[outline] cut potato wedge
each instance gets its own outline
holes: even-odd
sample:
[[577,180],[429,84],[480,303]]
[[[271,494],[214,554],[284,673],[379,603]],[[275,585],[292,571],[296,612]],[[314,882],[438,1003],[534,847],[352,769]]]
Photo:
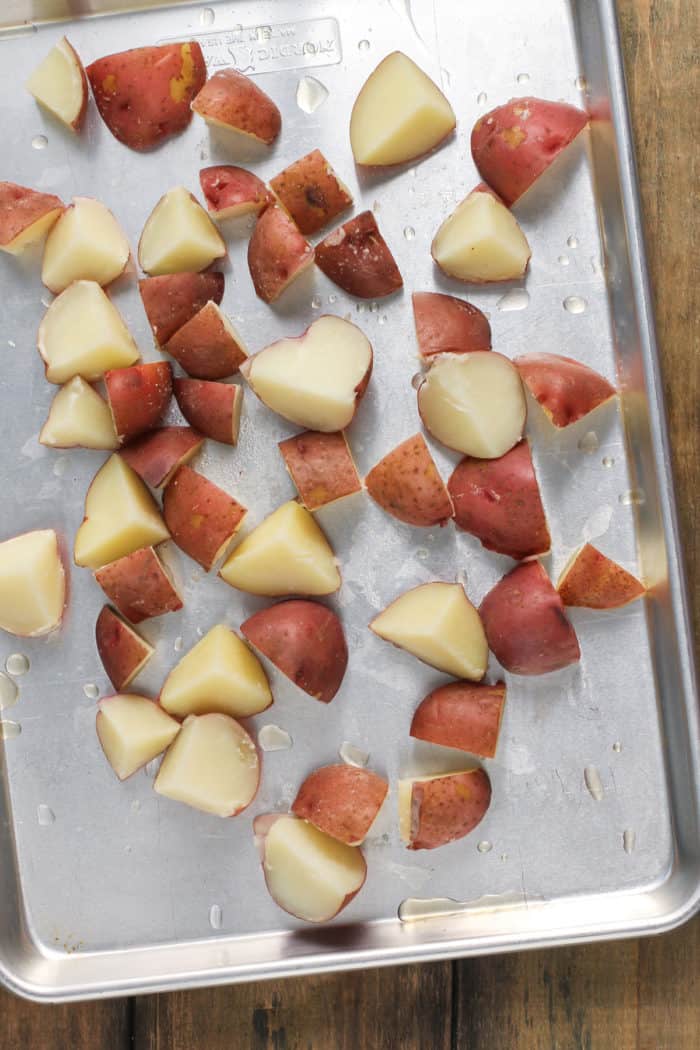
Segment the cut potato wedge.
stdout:
[[147,274],[156,276],[190,271],[197,272],[203,270],[215,260],[226,256],[226,245],[212,221],[193,195],[183,187],[176,187],[166,193],[158,202],[145,223],[138,246],[139,265]]
[[218,220],[240,217],[252,213],[259,214],[271,200],[271,196],[265,184],[254,174],[246,169],[231,165],[214,165],[200,170],[199,176],[202,193],[205,199],[210,216]]
[[181,609],[183,604],[166,568],[151,546],[136,551],[102,567],[94,573],[95,580],[122,616],[135,625],[144,620]]
[[105,373],[104,380],[110,409],[120,445],[158,426],[167,409],[172,395],[172,368],[168,362],[158,361],[110,370]]
[[210,301],[192,318],[188,321],[173,335],[164,348],[181,366],[189,376],[206,380],[216,380],[226,378],[237,372],[240,365],[248,356],[242,338],[234,326],[215,302]]
[[639,580],[620,565],[603,554],[592,545],[588,543],[577,550],[572,556],[562,572],[557,585],[557,590],[564,605],[601,609],[612,609],[624,606],[642,597],[645,593],[645,588]]
[[11,182],[0,182],[0,250],[12,255],[20,255],[30,246],[43,239],[64,211],[64,205],[57,196],[40,192]]
[[314,250],[289,216],[282,208],[275,204],[265,208],[256,223],[248,245],[247,261],[252,282],[258,297],[268,304],[276,301],[290,284],[310,268],[314,260]]
[[115,450],[118,446],[118,439],[108,405],[95,389],[80,376],[76,376],[63,385],[53,399],[48,416],[39,435],[39,443],[51,447],[62,448],[79,447],[103,450]]
[[165,489],[163,499],[163,512],[165,521],[175,543],[207,571],[224,555],[242,524],[247,512],[246,508],[233,497],[202,475],[185,465],[180,467]]
[[33,72],[26,84],[26,88],[42,106],[73,131],[80,131],[87,108],[88,96],[88,86],[86,74],[81,61],[73,47],[64,35]]
[[106,758],[119,779],[124,780],[164,751],[172,742],[180,730],[180,724],[166,713],[157,703],[143,696],[132,694],[120,694],[100,699],[96,721],[96,731]]
[[501,282],[517,280],[525,274],[531,254],[530,246],[517,221],[505,205],[488,192],[472,192],[441,225],[432,241],[431,252],[434,260],[444,273],[459,280],[475,283]]
[[413,292],[412,299],[415,327],[420,356],[427,360],[436,354],[487,351],[491,349],[491,329],[487,317],[475,305],[454,296],[433,292]]
[[431,666],[460,678],[479,680],[485,675],[488,659],[488,649],[485,632],[478,612],[468,599],[461,585],[442,582],[422,584],[402,594],[370,623],[370,629],[380,637],[409,652]]
[[76,197],[52,228],[46,240],[43,257],[41,280],[54,293],[60,293],[73,282],[81,280],[94,281],[103,286],[109,284],[123,273],[129,260],[130,251],[128,242],[112,213],[100,202],[92,198]]
[[353,205],[352,197],[320,150],[316,149],[287,167],[270,181],[270,186],[282,205],[294,221],[301,233],[307,236],[316,232]]
[[466,751],[479,756],[491,758],[495,756],[506,695],[505,683],[490,684],[459,681],[440,686],[426,696],[414,713],[410,729],[410,736],[435,744]]
[[143,638],[109,606],[104,606],[97,619],[95,629],[96,646],[105,671],[115,689],[119,692],[125,690],[138,675],[153,655],[154,648]]
[[467,835],[481,822],[489,807],[491,799],[491,784],[488,776],[483,769],[476,767],[464,771],[410,779],[400,780],[398,785],[400,834],[410,850],[430,849],[445,845]]
[[359,298],[370,299],[382,298],[399,290],[403,284],[402,276],[389,247],[380,231],[373,213],[365,210],[328,234],[315,248],[315,264],[326,276],[345,292]]
[[0,542],[0,629],[15,635],[33,637],[44,635],[58,627],[62,620],[66,597],[66,577],[56,533],[52,528],[28,532]]
[[393,449],[370,471],[365,480],[366,488],[370,495],[383,509],[402,522],[421,527],[443,526],[453,515],[454,511],[450,497],[424,439],[421,434],[416,434]]
[[347,440],[342,432],[323,433],[315,431],[307,431],[278,443],[279,448],[290,476],[297,489],[302,503],[309,510],[314,510],[362,490],[362,485]]
[[167,484],[180,466],[189,462],[204,444],[202,435],[188,427],[162,427],[128,444],[126,448],[120,450],[121,457],[147,484],[154,488],[161,488]]
[[343,764],[336,764],[315,769],[303,782],[291,807],[292,812],[298,817],[308,821],[321,831],[340,841],[352,846],[360,846],[365,839],[388,793],[388,783],[374,771]]
[[157,345],[163,348],[177,331],[197,314],[210,301],[220,305],[224,294],[225,280],[223,273],[214,271],[202,273],[183,272],[139,279],[138,286],[143,305]]
[[573,424],[616,396],[617,390],[607,379],[591,368],[571,358],[549,353],[531,353],[520,356],[514,360],[523,382],[535,399],[541,406],[551,423],[559,429]]
[[233,68],[219,70],[208,79],[192,102],[192,109],[206,120],[208,124],[233,130],[269,145],[278,137],[281,127],[281,114],[272,99],[249,77]]
[[187,421],[208,438],[234,447],[238,441],[244,394],[244,388],[236,384],[228,384],[205,380],[185,378],[177,378],[174,382],[174,393],[180,410]]

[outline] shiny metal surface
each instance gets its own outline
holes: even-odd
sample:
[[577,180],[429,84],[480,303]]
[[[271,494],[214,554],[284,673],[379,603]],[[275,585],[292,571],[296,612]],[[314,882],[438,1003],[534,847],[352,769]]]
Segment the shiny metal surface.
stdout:
[[[528,425],[553,535],[552,576],[582,539],[589,539],[654,584],[649,600],[608,616],[573,612],[583,654],[580,666],[542,679],[509,678],[509,696],[497,758],[485,764],[493,781],[494,804],[476,834],[439,851],[410,854],[398,842],[394,791],[367,846],[368,885],[337,921],[316,930],[285,916],[267,896],[252,842],[251,819],[256,813],[287,805],[308,769],[335,760],[344,740],[370,753],[370,764],[390,777],[460,765],[460,757],[408,741],[409,718],[418,700],[442,677],[371,636],[364,625],[397,592],[432,578],[463,578],[476,602],[510,564],[451,528],[426,532],[399,525],[362,497],[318,514],[343,565],[344,583],[335,605],[346,623],[352,663],[342,691],[328,708],[317,705],[272,672],[275,706],[253,721],[279,725],[292,736],[293,747],[265,755],[261,795],[242,817],[224,822],[159,798],[151,791],[152,770],[117,784],[94,735],[95,691],[110,692],[94,648],[92,626],[102,598],[88,571],[72,571],[72,601],[60,636],[30,642],[0,637],[0,664],[19,651],[30,659],[15,705],[0,714],[22,730],[4,741],[0,859],[0,978],[15,991],[39,999],[71,999],[514,949],[662,930],[689,918],[699,903],[698,717],[659,379],[614,10],[610,0],[494,0],[480,7],[443,0],[307,0],[302,9],[292,0],[151,6],[149,11],[82,18],[111,3],[11,0],[0,22],[0,92],[6,178],[60,194],[95,194],[112,207],[135,248],[143,222],[161,193],[179,182],[198,192],[197,170],[214,161],[250,163],[263,178],[319,145],[364,207],[372,208],[406,278],[404,294],[373,306],[352,301],[317,273],[272,310],[255,299],[245,265],[245,237],[231,229],[225,306],[254,350],[283,334],[297,333],[322,311],[348,315],[366,331],[375,348],[375,376],[349,436],[363,474],[394,444],[419,429],[410,377],[418,370],[409,292],[433,287],[463,294],[490,313],[496,350],[511,356],[533,348],[577,356],[624,386],[621,411],[610,408],[560,434],[532,407]],[[235,156],[195,118],[187,132],[151,155],[137,155],[118,145],[90,108],[85,134],[76,141],[40,112],[19,84],[30,68],[64,31],[86,62],[111,51],[165,39],[196,36],[211,56],[228,53],[254,69],[284,112],[283,134],[272,152]],[[518,93],[586,103],[595,117],[591,133],[515,209],[534,249],[525,305],[506,288],[466,290],[436,275],[427,249],[436,226],[476,180],[467,140],[478,113]],[[38,525],[55,525],[71,544],[88,481],[102,460],[98,453],[47,451],[36,440],[52,396],[33,344],[47,298],[35,261],[22,265],[0,258],[1,537]],[[357,179],[347,138],[349,108],[364,77],[385,53],[397,47],[409,53],[443,85],[459,116],[456,138],[417,167],[377,179]],[[233,451],[208,443],[201,469],[251,507],[252,525],[293,492],[274,445],[291,430],[247,393],[240,446]],[[145,628],[158,653],[137,686],[156,693],[165,673],[204,630],[222,619],[236,627],[260,602],[239,594],[173,552],[186,609]],[[156,356],[132,276],[114,296],[147,360]],[[321,82],[329,94],[312,113],[296,104],[299,80],[308,75]],[[444,474],[455,458],[432,446]]]

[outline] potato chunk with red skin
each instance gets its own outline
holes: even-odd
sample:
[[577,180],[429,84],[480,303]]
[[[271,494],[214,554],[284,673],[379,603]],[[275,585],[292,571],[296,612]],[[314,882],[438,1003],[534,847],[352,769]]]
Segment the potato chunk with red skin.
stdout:
[[519,565],[500,580],[483,599],[479,610],[490,649],[504,668],[514,674],[527,675],[538,675],[561,669],[580,660],[580,651],[576,633],[565,612],[563,602],[540,563],[533,561]]
[[422,434],[416,434],[400,444],[390,452],[370,471],[365,480],[367,490],[374,500],[392,516],[405,523],[422,527],[443,526],[454,514],[452,502]]
[[466,457],[458,464],[448,482],[448,489],[454,506],[456,527],[476,536],[485,548],[519,560],[545,554],[550,550],[551,541],[546,518],[527,440],[524,439],[498,459],[489,460]]
[[493,758],[496,751],[506,693],[505,683],[501,682],[491,685],[466,681],[457,681],[438,687],[426,696],[414,713],[410,729],[410,736],[432,743],[465,751],[482,757]]
[[340,841],[353,846],[361,845],[370,829],[388,793],[388,783],[381,777],[372,771],[343,764],[336,764],[315,769],[303,782],[291,807],[291,811],[299,818],[309,821],[321,831]]
[[159,488],[167,484],[179,466],[188,462],[200,449],[204,439],[201,435],[189,427],[172,426],[159,428],[138,438],[120,451],[121,458],[152,488]]
[[353,205],[352,197],[320,150],[315,149],[286,168],[270,181],[270,187],[303,234],[308,235],[315,233]]
[[173,335],[164,348],[191,377],[207,380],[215,380],[227,378],[237,372],[240,365],[248,356],[242,344],[242,340],[229,320],[214,302],[209,302]]
[[361,491],[362,487],[346,438],[342,431],[326,433],[315,431],[306,431],[277,444],[303,504],[309,510],[315,510],[332,502]]
[[281,127],[281,115],[273,100],[248,77],[234,69],[228,68],[219,71],[209,78],[193,100],[192,109],[205,119],[208,123],[232,129],[269,145],[278,137]]
[[557,584],[558,593],[565,605],[601,609],[619,608],[645,595],[645,588],[638,579],[613,560],[604,555],[591,544],[587,543],[577,551],[564,570]]
[[311,266],[314,260],[314,248],[310,245],[284,210],[277,205],[266,208],[258,219],[249,242],[247,258],[250,273],[256,293],[264,302],[270,303],[278,299],[289,284]]
[[[489,807],[491,799],[491,784],[487,774],[482,768],[474,768],[470,770],[399,783],[399,807],[409,804],[408,827],[402,828],[402,837],[405,832],[409,850],[432,849],[445,845],[467,835],[481,822]],[[405,792],[411,792],[406,802],[400,796]]]
[[237,445],[244,392],[241,386],[203,380],[176,378],[174,382],[174,392],[180,410],[189,423],[213,440],[230,445]]
[[142,364],[106,371],[104,378],[108,400],[118,438],[121,444],[157,426],[166,412],[172,396],[172,370],[169,363],[161,361],[146,364]]
[[144,620],[181,609],[183,604],[162,562],[151,546],[134,552],[102,567],[94,573],[95,579],[122,616],[135,625]]
[[218,220],[227,219],[260,212],[271,201],[272,197],[264,183],[253,173],[243,168],[232,165],[216,165],[202,169],[199,174],[200,184],[210,216]]
[[328,278],[344,291],[359,298],[372,299],[388,296],[403,286],[402,277],[392,254],[378,227],[372,211],[365,211],[331,232],[316,248],[315,260],[317,265]]
[[5,181],[0,183],[0,250],[16,255],[20,254],[24,248],[45,236],[64,210],[65,206],[57,196]]
[[223,297],[225,280],[222,272],[195,273],[191,271],[150,277],[139,280],[138,286],[145,311],[157,345],[163,347],[180,328],[195,316],[210,300],[219,305]]
[[142,670],[153,654],[154,650],[144,639],[109,606],[104,606],[97,619],[95,631],[97,649],[106,674],[117,692],[124,690]]
[[100,115],[110,131],[120,142],[135,150],[149,149],[185,129],[192,118],[190,104],[206,81],[206,67],[200,45],[194,41],[137,48],[103,57],[87,67],[86,71]]
[[181,466],[165,489],[163,500],[163,515],[174,542],[208,572],[225,551],[240,527],[248,510],[231,496],[205,477],[186,466]]
[[520,356],[513,361],[529,391],[541,406],[554,426],[561,428],[571,425],[616,396],[617,392],[609,381],[589,367],[573,359],[559,355],[544,353],[533,353]]
[[435,292],[414,292],[412,298],[415,326],[420,355],[424,360],[440,353],[459,353],[491,350],[491,330],[489,322],[481,310],[470,303],[457,297]]
[[471,135],[471,150],[475,165],[484,181],[496,191],[506,204],[512,205],[539,177],[588,124],[587,113],[565,103],[526,97],[511,100],[486,114],[476,122]]

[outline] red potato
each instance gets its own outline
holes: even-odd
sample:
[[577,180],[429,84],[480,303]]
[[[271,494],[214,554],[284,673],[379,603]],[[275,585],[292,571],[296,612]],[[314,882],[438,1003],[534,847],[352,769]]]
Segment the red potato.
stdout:
[[206,67],[200,45],[195,41],[137,48],[103,57],[89,65],[86,71],[100,115],[111,133],[122,143],[135,150],[148,150],[187,128],[192,116],[190,105],[206,81]]
[[291,807],[291,811],[295,816],[308,821],[320,830],[341,842],[355,846],[361,845],[369,831],[388,793],[388,784],[382,777],[372,771],[343,764],[336,764],[315,769],[303,782]]
[[500,458],[490,460],[466,457],[458,464],[448,482],[448,490],[453,502],[457,527],[476,536],[486,548],[519,560],[546,554],[550,549],[551,541],[546,518],[527,440],[523,439]]
[[256,613],[241,625],[241,632],[248,641],[274,664],[285,676],[306,693],[324,703],[330,703],[339,689],[347,667],[348,651],[341,623],[336,614],[325,606],[313,601],[294,599],[279,603]]
[[116,691],[120,692],[126,688],[140,672],[153,654],[154,650],[140,635],[108,606],[104,606],[98,617],[95,630],[97,649],[105,671]]
[[248,77],[234,69],[228,68],[219,71],[207,80],[192,103],[192,108],[210,124],[232,129],[269,145],[278,137],[281,127],[281,115],[275,103]]
[[370,471],[365,480],[367,491],[380,506],[397,519],[408,524],[422,527],[443,526],[453,516],[454,511],[451,500],[422,434],[416,434],[399,445],[390,452]]
[[187,466],[181,466],[165,489],[163,500],[163,515],[174,543],[208,571],[225,551],[240,527],[247,510],[232,497],[202,475]]
[[233,218],[253,213],[258,214],[272,199],[268,189],[259,177],[246,169],[231,165],[216,165],[202,169],[199,174],[200,184],[210,216],[218,220]]
[[403,286],[403,280],[393,256],[379,230],[372,211],[365,211],[331,232],[316,248],[315,262],[327,277],[344,291],[359,298],[374,299],[388,296]]
[[617,563],[604,555],[589,543],[585,543],[572,557],[559,578],[557,590],[564,605],[601,609],[619,608],[645,595],[645,588],[639,580]]
[[466,301],[450,295],[432,292],[413,292],[412,299],[415,326],[420,356],[426,360],[439,353],[459,353],[491,350],[491,330],[489,322],[481,310]]
[[410,729],[411,736],[428,742],[469,752],[482,757],[493,758],[496,751],[506,694],[506,685],[502,682],[491,685],[466,681],[449,683],[437,688],[426,696],[414,713]]
[[531,561],[519,565],[500,580],[483,599],[479,610],[490,649],[505,669],[515,674],[538,675],[561,669],[580,660],[580,651],[576,634],[565,613],[563,602],[539,561]]
[[121,458],[149,485],[154,488],[161,488],[167,484],[179,466],[189,462],[200,449],[204,439],[201,434],[190,428],[173,426],[160,428],[137,439],[120,451]]
[[233,375],[248,356],[239,334],[217,305],[211,300],[177,331],[164,346],[164,350],[172,356],[190,376],[201,379],[210,380],[222,379]]
[[481,768],[473,768],[465,771],[399,782],[399,803],[401,836],[411,850],[436,848],[466,836],[481,822],[489,807],[491,799],[491,785],[487,773]]
[[161,361],[153,363],[142,364],[106,371],[104,378],[108,401],[120,445],[157,426],[167,410],[172,394],[172,370],[169,363]]
[[169,575],[152,546],[136,551],[102,567],[94,573],[95,579],[119,613],[132,623],[137,624],[146,619],[182,609],[182,599],[175,589]]
[[26,247],[44,238],[66,207],[57,196],[9,182],[0,182],[0,250],[18,256]]
[[289,166],[270,181],[270,187],[303,234],[308,235],[316,232],[352,206],[352,197],[320,150],[316,149]]
[[284,210],[277,205],[266,208],[258,219],[249,242],[247,255],[249,270],[256,293],[263,301],[270,303],[278,299],[287,286],[311,266],[314,260],[314,249],[306,240]]
[[138,285],[144,308],[157,345],[163,346],[211,300],[219,306],[223,297],[225,280],[222,272],[197,273],[183,272],[139,279]]
[[486,114],[476,122],[471,135],[471,149],[474,162],[481,176],[489,186],[493,188],[507,205],[514,204],[588,124],[588,114],[566,103],[527,97],[512,100]]
[[237,445],[243,399],[243,388],[237,385],[217,383],[203,380],[175,378],[174,383],[174,394],[180,410],[189,423],[212,440],[231,445]]
[[309,510],[314,510],[362,490],[361,482],[343,431],[327,433],[315,431],[306,431],[277,444],[303,504]]
[[616,396],[617,392],[607,379],[585,365],[565,356],[545,353],[530,353],[514,359],[514,363],[529,391],[542,407],[554,426],[561,428],[571,425]]

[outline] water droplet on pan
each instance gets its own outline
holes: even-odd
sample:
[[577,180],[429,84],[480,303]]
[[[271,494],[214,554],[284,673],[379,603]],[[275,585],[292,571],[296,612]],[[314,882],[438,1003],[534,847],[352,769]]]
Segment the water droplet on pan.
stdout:
[[558,261],[560,265],[564,266],[568,266],[570,261],[568,257],[568,256],[562,254],[558,257]]
[[577,248],[579,244],[578,238],[574,235],[570,235],[567,239],[567,246],[573,249]]
[[619,502],[623,505],[643,505],[646,499],[644,491],[641,489],[630,489],[619,496]]
[[584,434],[578,443],[579,450],[587,454],[591,454],[597,451],[599,447],[599,440],[597,434],[593,431],[589,431]]
[[612,749],[614,752],[619,754],[622,750],[622,745],[620,741],[615,741],[612,746]]
[[223,912],[221,906],[217,904],[212,904],[209,910],[209,923],[212,929],[218,930],[222,928],[223,924]]
[[0,723],[0,739],[11,739],[19,737],[21,733],[21,725],[17,722],[6,720],[2,720]]
[[34,136],[31,142],[32,147],[37,150],[41,150],[47,147],[48,143],[48,138],[42,134]]
[[477,97],[477,105],[485,105],[487,101],[488,97],[485,92],[480,92]]
[[615,462],[614,458],[606,456],[601,460],[602,464],[606,469],[610,469],[614,466]]
[[623,848],[626,853],[630,854],[634,851],[636,844],[636,832],[632,829],[625,829],[623,836]]
[[200,13],[199,21],[201,26],[210,26],[214,24],[216,16],[214,10],[210,8],[204,8]]
[[312,309],[317,310],[321,308],[322,304],[322,300],[320,296],[314,296],[311,301],[311,305]]
[[343,762],[349,765],[363,768],[367,765],[370,755],[348,741],[344,741],[339,749],[339,755]]
[[524,84],[529,83],[530,79],[530,75],[524,72],[518,74],[515,81],[519,84]]
[[481,840],[477,845],[478,852],[483,853],[487,853],[491,851],[493,847],[491,842],[487,840]]
[[409,241],[413,240],[415,238],[416,232],[414,228],[410,226],[405,226],[403,233],[406,240]]
[[15,682],[4,673],[0,672],[0,710],[14,706],[17,702],[19,694],[18,688]]
[[286,750],[292,748],[292,739],[289,733],[277,725],[273,724],[268,724],[260,728],[258,735],[258,743],[262,750],[266,752]]
[[7,657],[5,666],[8,673],[16,677],[20,677],[28,672],[30,668],[30,663],[26,655],[19,653],[14,653]]
[[83,687],[83,691],[85,695],[88,699],[97,699],[99,696],[99,690],[96,684],[92,683],[86,683]]
[[304,76],[298,81],[296,93],[296,100],[297,104],[302,111],[309,114],[315,112],[325,101],[329,94],[329,92],[325,85],[312,76]]
[[580,91],[585,92],[587,89],[587,79],[582,75],[580,75],[575,78],[574,82],[574,86]]
[[366,39],[363,39],[358,42],[358,50],[364,52],[369,50],[371,45],[370,46],[370,41]]
[[604,797],[604,788],[597,767],[590,765],[584,769],[584,779],[588,792],[595,801],[601,801]]
[[581,314],[587,309],[587,302],[582,296],[572,295],[563,300],[563,306],[566,311],[572,314]]
[[503,312],[511,312],[523,310],[529,305],[530,299],[529,293],[524,289],[520,288],[516,288],[508,291],[497,303],[497,308]]
[[174,651],[179,652],[183,649],[183,638],[179,635],[174,641],[173,645]]
[[56,818],[54,813],[48,805],[42,803],[37,806],[37,819],[40,826],[48,826],[54,823]]

